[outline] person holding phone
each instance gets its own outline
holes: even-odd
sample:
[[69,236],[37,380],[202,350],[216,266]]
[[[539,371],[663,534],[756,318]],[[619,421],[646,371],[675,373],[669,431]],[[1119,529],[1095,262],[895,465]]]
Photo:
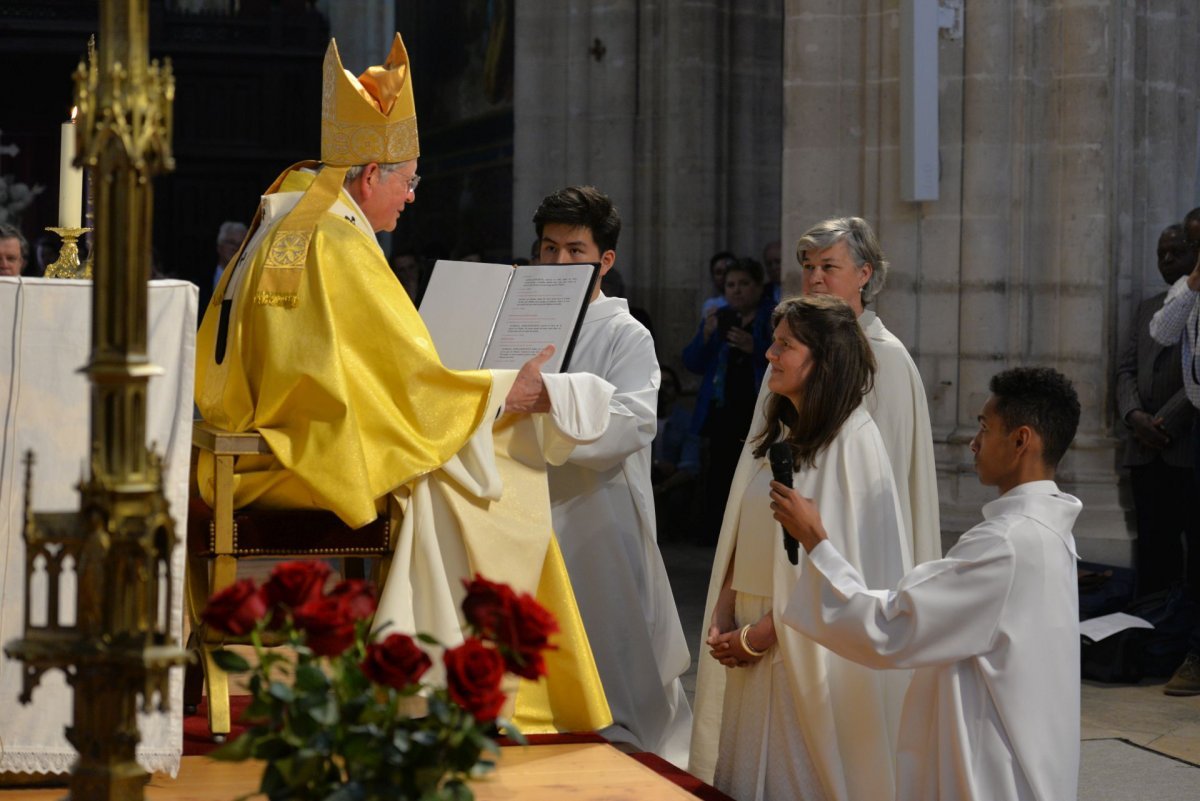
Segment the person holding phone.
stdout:
[[691,427],[691,432],[707,439],[709,447],[709,464],[705,486],[701,541],[709,545],[715,541],[733,473],[748,431],[759,387],[767,367],[766,352],[772,339],[771,308],[762,304],[764,274],[761,265],[753,259],[742,258],[728,266],[725,278],[725,307],[709,309],[695,336],[683,352],[684,367],[703,376],[696,402]]

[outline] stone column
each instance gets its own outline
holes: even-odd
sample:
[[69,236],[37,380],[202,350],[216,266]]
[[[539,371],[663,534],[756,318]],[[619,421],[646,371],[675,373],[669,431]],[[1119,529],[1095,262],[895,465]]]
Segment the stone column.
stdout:
[[1118,342],[1135,299],[1156,290],[1152,245],[1158,229],[1187,211],[1196,156],[1197,10],[1184,1],[1155,4],[1152,14],[1142,4],[1055,1],[969,5],[963,39],[940,41],[940,198],[925,204],[899,201],[898,1],[882,0],[811,8],[811,3],[789,0],[786,5],[783,223],[786,243],[817,219],[834,214],[860,213],[876,225],[894,268],[877,310],[884,321],[909,347],[924,377],[938,450],[943,524],[948,532],[958,533],[978,519],[978,506],[995,493],[977,485],[967,445],[991,375],[1009,365],[1053,365],[1073,378],[1084,406],[1079,435],[1060,472],[1061,483],[1086,503],[1076,534],[1083,557],[1116,563],[1129,560],[1129,531],[1117,489],[1118,440],[1114,436],[1112,391]]
[[531,214],[544,195],[569,183],[592,183],[612,197],[622,213],[623,227],[617,262],[633,300],[651,311],[661,359],[674,365],[697,324],[700,301],[707,291],[707,259],[715,251],[728,248],[758,258],[763,244],[778,236],[781,76],[781,0],[750,4],[726,0],[699,0],[685,4],[653,0],[615,0],[601,4],[570,0],[554,4],[517,0],[516,21],[514,184],[514,247],[532,240]]
[[331,36],[335,38],[344,67],[357,76],[368,67],[381,63],[390,50],[395,31],[395,3],[388,0],[318,0],[317,6],[329,21]]

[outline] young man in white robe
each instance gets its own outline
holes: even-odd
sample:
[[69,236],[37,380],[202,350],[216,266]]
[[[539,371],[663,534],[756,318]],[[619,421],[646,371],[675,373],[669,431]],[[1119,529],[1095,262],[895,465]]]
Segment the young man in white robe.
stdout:
[[944,558],[918,565],[891,589],[870,589],[861,574],[831,545],[816,506],[778,482],[772,484],[773,515],[809,554],[784,616],[785,623],[847,658],[875,668],[916,668],[904,705],[895,767],[897,800],[974,799],[993,801],[1059,801],[1076,798],[1079,757],[1079,641],[1076,554],[1072,529],[1082,507],[1079,500],[1060,491],[1054,481],[1056,467],[1074,437],[1080,414],[1077,395],[1067,378],[1049,368],[1018,368],[995,375],[971,446],[981,484],[998,487],[1000,498],[983,506],[984,521],[965,533]]
[[[679,677],[690,667],[690,657],[657,541],[651,474],[651,445],[657,430],[657,400],[660,372],[651,333],[630,314],[625,299],[605,297],[597,283],[569,364],[569,373],[593,373],[614,386],[606,430],[599,440],[574,448],[564,464],[548,469],[553,521],[615,724],[601,733],[611,740],[631,742],[680,766],[686,764],[691,726],[691,712]],[[542,264],[597,262],[603,276],[614,264],[621,219],[610,200],[592,187],[568,187],[546,197],[534,215]]]

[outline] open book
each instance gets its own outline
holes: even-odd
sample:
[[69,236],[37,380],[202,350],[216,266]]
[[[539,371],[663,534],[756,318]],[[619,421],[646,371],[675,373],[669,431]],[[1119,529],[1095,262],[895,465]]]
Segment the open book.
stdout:
[[556,351],[543,368],[543,372],[562,372],[569,366],[570,356],[599,273],[598,264],[550,265],[508,265],[438,260],[435,265],[419,309],[443,364],[453,369],[517,369],[551,343]]

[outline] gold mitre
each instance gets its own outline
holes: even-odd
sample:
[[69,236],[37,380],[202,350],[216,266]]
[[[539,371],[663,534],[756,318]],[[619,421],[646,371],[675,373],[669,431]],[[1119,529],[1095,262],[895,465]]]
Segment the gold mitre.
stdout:
[[357,78],[343,68],[335,41],[331,38],[324,61],[323,78],[321,157],[325,164],[333,166],[351,166],[371,163],[399,163],[419,157],[418,131],[408,55],[400,35],[396,32],[391,50],[383,65],[370,67]]

